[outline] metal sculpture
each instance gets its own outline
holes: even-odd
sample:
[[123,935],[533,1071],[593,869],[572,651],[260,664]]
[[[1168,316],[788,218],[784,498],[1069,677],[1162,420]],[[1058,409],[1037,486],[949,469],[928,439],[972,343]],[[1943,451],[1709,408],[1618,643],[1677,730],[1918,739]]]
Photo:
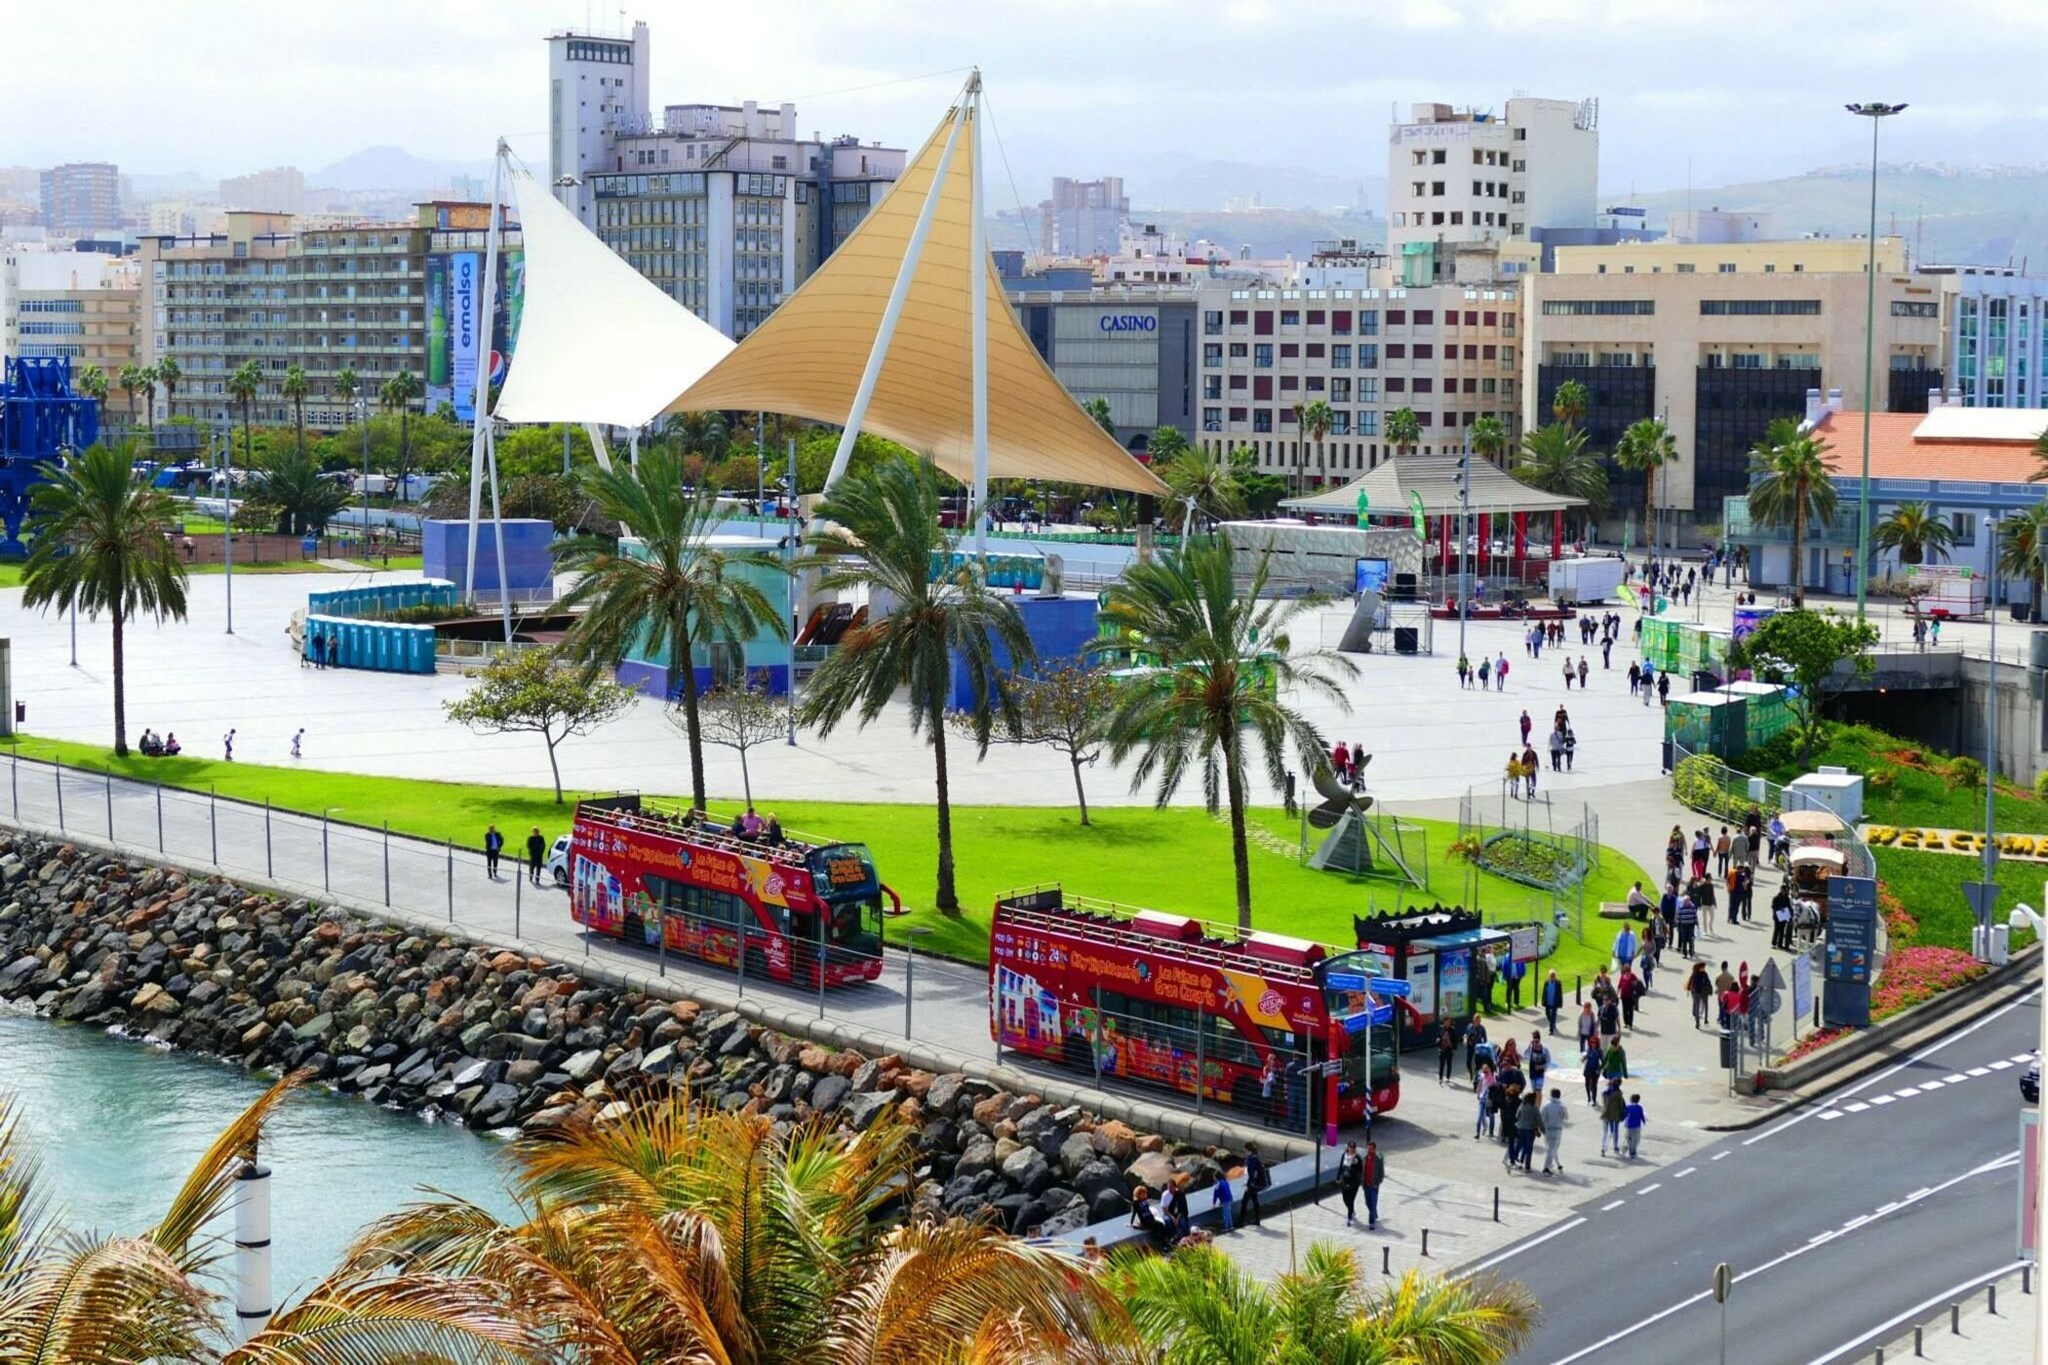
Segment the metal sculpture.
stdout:
[[85,449],[98,441],[99,421],[96,401],[73,393],[70,360],[64,357],[7,358],[0,373],[0,523],[4,523],[4,538],[0,538],[0,558],[21,558],[27,553],[19,537],[33,485],[46,477],[50,469],[61,464],[67,452]]

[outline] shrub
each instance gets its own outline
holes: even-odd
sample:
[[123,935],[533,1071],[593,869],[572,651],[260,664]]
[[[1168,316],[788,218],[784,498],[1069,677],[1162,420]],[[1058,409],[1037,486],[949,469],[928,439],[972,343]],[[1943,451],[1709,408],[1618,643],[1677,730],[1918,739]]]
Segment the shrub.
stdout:
[[1873,792],[1889,791],[1896,786],[1896,776],[1892,771],[1885,769],[1875,769],[1865,775],[1866,787]]
[[2044,770],[2036,779],[2033,786],[2033,794],[2037,799],[2048,800],[2048,770]]
[[[1706,814],[1731,822],[1740,822],[1752,807],[1746,792],[1731,792],[1723,784],[1740,776],[1712,758],[1696,755],[1680,760],[1673,774],[1673,794],[1680,803]],[[1765,802],[1761,812],[1767,816],[1775,809]]]
[[1951,787],[1972,790],[1982,787],[1985,777],[1985,770],[1982,762],[1966,756],[1957,756],[1945,761],[1940,770],[1944,779]]

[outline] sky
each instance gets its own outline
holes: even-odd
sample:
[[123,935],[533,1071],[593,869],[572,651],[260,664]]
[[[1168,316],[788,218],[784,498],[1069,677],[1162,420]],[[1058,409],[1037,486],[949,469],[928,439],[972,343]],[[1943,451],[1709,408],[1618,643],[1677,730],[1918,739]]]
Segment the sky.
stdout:
[[[1161,166],[1191,159],[1303,168],[1348,178],[1383,176],[1389,110],[1423,100],[1499,108],[1512,93],[1599,101],[1604,191],[1651,190],[1765,179],[1868,158],[1868,124],[1842,111],[1847,100],[1910,101],[1909,114],[1885,124],[1885,161],[2030,162],[2048,142],[2048,97],[2036,77],[2048,55],[2048,2],[2016,0],[1552,0],[748,0],[741,4],[641,2],[622,11],[651,25],[653,103],[795,101],[801,128],[915,147],[938,120],[970,65],[979,63],[1015,192],[991,180],[991,208],[1043,198],[1049,174],[1124,174],[1137,207],[1217,207],[1163,203],[1146,191]],[[483,163],[500,134],[532,164],[544,160],[547,32],[621,28],[618,0],[349,0],[345,3],[257,3],[253,0],[100,0],[89,5],[0,0],[10,57],[0,57],[0,166],[107,159],[134,173],[224,176],[287,163],[311,172],[365,147],[394,144],[429,159]]]

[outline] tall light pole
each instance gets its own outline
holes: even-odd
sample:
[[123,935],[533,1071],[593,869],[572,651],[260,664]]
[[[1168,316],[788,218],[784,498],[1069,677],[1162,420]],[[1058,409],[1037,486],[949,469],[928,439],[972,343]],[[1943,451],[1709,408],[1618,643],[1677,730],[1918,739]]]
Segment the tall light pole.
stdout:
[[1869,552],[1871,413],[1874,402],[1875,238],[1877,215],[1878,131],[1883,118],[1905,112],[1908,105],[1875,102],[1846,104],[1847,112],[1871,119],[1872,145],[1866,285],[1866,331],[1861,474],[1859,483],[1856,582],[1857,621],[1861,624],[1866,616],[1867,573]]
[[366,392],[358,395],[355,400],[360,425],[363,466],[363,481],[362,485],[363,505],[362,545],[365,562],[369,562],[371,514],[370,494],[371,484],[369,410],[369,398]]
[[232,599],[232,521],[234,506],[233,494],[232,437],[232,423],[224,429],[223,438],[224,461],[223,466],[224,487],[223,508],[224,579],[226,606],[226,633],[233,634]]
[[1459,642],[1460,658],[1464,657],[1466,626],[1469,615],[1469,587],[1467,581],[1467,532],[1469,517],[1470,465],[1471,456],[1470,427],[1465,429],[1465,447],[1459,458],[1457,480],[1460,502],[1459,529]]
[[[584,183],[580,178],[571,174],[565,174],[552,182],[558,201],[573,213],[577,213],[578,207],[571,192]],[[565,480],[571,476],[572,464],[571,425],[565,421],[563,425],[563,456],[562,473]]]
[[[2040,1183],[2048,1174],[2048,1169],[2036,1171],[2037,1190],[2042,1191],[2035,1213],[2035,1270],[2039,1270],[2044,1247],[2048,1247],[2048,1186]],[[2036,1293],[2036,1325],[2032,1358],[2036,1365],[2048,1363],[2048,1296]],[[2012,930],[2032,929],[2040,939],[2048,942],[2048,920],[2022,902],[2009,914],[2008,923]],[[2044,993],[2039,1010],[2040,1030],[2036,1048],[2042,1057],[2048,1058],[2048,993]],[[2037,1135],[2040,1166],[2048,1168],[2048,1136]],[[2048,906],[2048,882],[2043,882],[2044,906]],[[2044,971],[2048,971],[2048,948],[2043,948]],[[2024,1190],[2026,1177],[2022,1172],[2021,1181]]]

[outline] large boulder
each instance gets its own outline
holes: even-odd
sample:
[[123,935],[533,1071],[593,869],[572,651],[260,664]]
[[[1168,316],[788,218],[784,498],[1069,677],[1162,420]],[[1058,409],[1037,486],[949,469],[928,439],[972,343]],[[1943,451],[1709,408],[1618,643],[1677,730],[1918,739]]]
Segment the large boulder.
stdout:
[[818,1078],[811,1089],[809,1102],[814,1111],[821,1113],[830,1113],[837,1107],[849,1092],[851,1085],[847,1077],[831,1073]]
[[1043,1153],[1032,1147],[1021,1147],[1001,1162],[1001,1173],[1008,1184],[1034,1195],[1053,1184],[1054,1174]]

